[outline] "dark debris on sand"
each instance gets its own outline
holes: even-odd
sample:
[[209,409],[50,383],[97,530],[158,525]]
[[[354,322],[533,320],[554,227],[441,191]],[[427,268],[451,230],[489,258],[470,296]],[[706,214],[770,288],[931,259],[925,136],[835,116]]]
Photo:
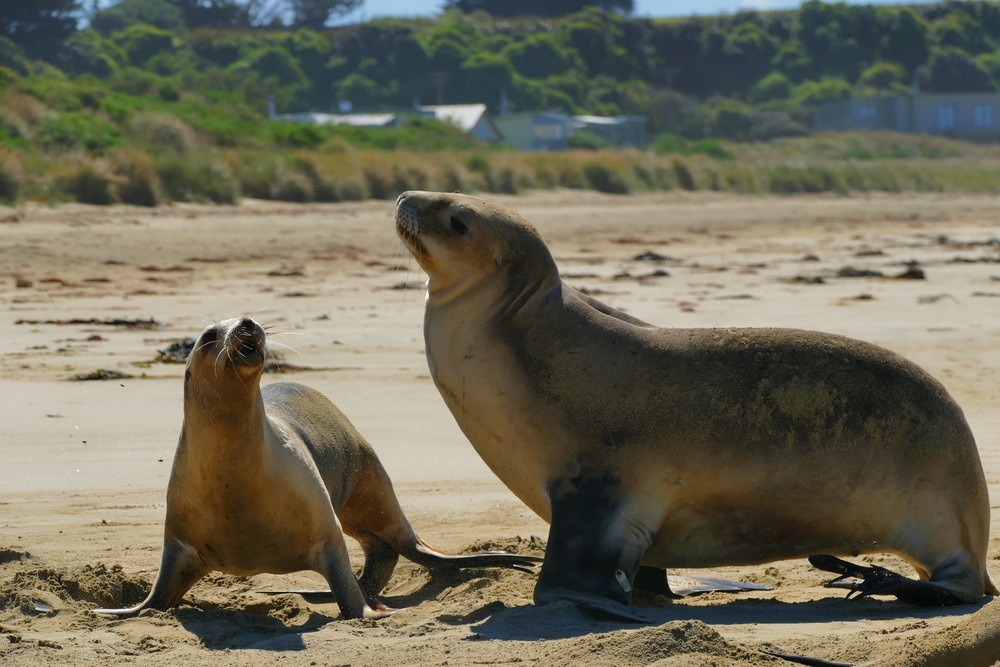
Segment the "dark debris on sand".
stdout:
[[41,320],[18,319],[14,324],[40,325],[45,324],[63,326],[111,326],[132,329],[162,329],[169,325],[157,321],[152,317],[147,320],[141,319],[106,319],[102,320],[95,318],[78,318],[63,320],[55,319]]
[[105,380],[128,379],[134,378],[133,375],[121,371],[102,369],[98,369],[88,373],[83,373],[75,375],[69,378],[72,381],[94,381]]

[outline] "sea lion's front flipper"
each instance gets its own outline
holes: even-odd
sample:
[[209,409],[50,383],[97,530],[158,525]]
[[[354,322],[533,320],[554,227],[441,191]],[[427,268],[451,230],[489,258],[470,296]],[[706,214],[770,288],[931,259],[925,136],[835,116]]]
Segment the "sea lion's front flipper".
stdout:
[[637,521],[629,517],[615,496],[620,484],[611,477],[580,477],[570,480],[559,480],[549,485],[551,524],[545,556],[534,593],[534,602],[540,605],[559,600],[569,600],[585,611],[636,622],[646,621],[630,610],[632,587],[642,556],[650,544],[650,532]]
[[[931,581],[919,581],[908,578],[879,566],[860,566],[830,555],[813,555],[808,558],[811,565],[819,569],[841,575],[823,585],[830,587],[840,587],[849,588],[848,598],[859,599],[873,595],[892,595],[902,601],[921,606],[949,606],[967,603],[963,599],[941,585]],[[854,582],[843,581],[850,576],[861,580]]]
[[165,610],[176,605],[190,588],[210,571],[209,567],[203,562],[194,548],[181,540],[169,539],[165,541],[161,559],[161,564],[151,592],[145,601],[134,607],[125,609],[94,609],[93,613],[121,616],[129,616],[134,615],[147,608]]
[[377,619],[386,617],[395,611],[383,605],[373,598],[371,605],[363,593],[360,585],[351,568],[347,549],[342,533],[338,530],[327,542],[325,546],[319,554],[319,560],[314,568],[327,579],[334,597],[344,618],[358,618]]

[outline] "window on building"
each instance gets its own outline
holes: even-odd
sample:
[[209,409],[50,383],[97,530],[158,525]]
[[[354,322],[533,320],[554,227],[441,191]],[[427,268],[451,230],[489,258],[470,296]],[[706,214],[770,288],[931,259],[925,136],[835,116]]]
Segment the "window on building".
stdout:
[[955,109],[954,105],[939,105],[937,111],[938,129],[944,130],[953,129],[955,128]]
[[978,104],[974,106],[974,124],[977,129],[989,129],[993,127],[993,104]]
[[877,108],[873,106],[863,106],[858,108],[858,113],[859,117],[864,118],[871,118],[873,119],[877,117]]

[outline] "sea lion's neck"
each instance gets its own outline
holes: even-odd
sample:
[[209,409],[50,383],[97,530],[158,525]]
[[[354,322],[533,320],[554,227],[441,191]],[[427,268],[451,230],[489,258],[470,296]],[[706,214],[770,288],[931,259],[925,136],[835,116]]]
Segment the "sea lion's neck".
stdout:
[[262,460],[273,428],[265,412],[264,403],[259,387],[249,396],[237,397],[230,394],[211,398],[192,393],[185,396],[184,425],[185,448],[189,457],[202,463],[224,463],[241,467],[252,466]]

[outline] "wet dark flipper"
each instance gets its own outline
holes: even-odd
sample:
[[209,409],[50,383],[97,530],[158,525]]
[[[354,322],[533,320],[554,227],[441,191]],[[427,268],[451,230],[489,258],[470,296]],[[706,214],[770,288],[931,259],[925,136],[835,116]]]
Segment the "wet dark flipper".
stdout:
[[413,562],[432,568],[437,567],[475,568],[499,567],[513,569],[534,574],[536,565],[544,560],[539,557],[500,551],[482,552],[470,554],[452,554],[440,551],[424,543],[417,538],[418,542],[400,553]]
[[763,650],[759,652],[793,663],[804,665],[808,667],[854,667],[849,663],[843,663],[827,661],[822,659],[784,654]]
[[582,611],[638,622],[645,620],[630,610],[633,582],[643,556],[651,541],[649,533],[623,513],[617,494],[620,481],[610,477],[586,477],[553,482],[549,489],[551,521],[545,556],[534,593],[534,603],[541,605],[560,600],[573,601]]
[[[874,595],[890,595],[908,603],[921,606],[949,606],[967,603],[950,591],[933,582],[913,580],[879,566],[860,566],[830,555],[811,555],[808,560],[817,569],[841,575],[823,585],[830,587],[842,587],[851,589],[847,597],[858,599]],[[850,576],[861,580],[857,582],[845,582]]]

